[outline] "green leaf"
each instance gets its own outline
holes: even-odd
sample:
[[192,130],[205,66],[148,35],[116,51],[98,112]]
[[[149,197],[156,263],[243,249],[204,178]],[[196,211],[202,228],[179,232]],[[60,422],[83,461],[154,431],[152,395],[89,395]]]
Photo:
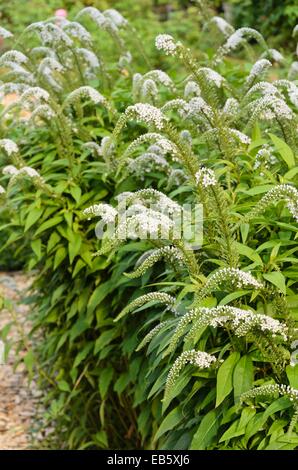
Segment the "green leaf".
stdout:
[[33,373],[34,357],[34,355],[32,349],[30,349],[26,354],[23,359],[25,365],[28,371],[30,377],[32,377]]
[[95,355],[118,336],[118,330],[115,328],[103,332],[96,341],[94,347],[94,355]]
[[93,347],[93,342],[89,342],[91,343],[87,343],[85,347],[78,353],[76,357],[72,367],[75,368],[79,366],[81,362],[85,359],[88,354]]
[[105,399],[109,388],[109,386],[112,380],[114,372],[114,370],[112,366],[110,366],[101,371],[99,381],[99,390],[102,401],[103,400]]
[[61,238],[60,236],[57,232],[53,232],[50,236],[47,246],[47,253],[49,253],[57,244],[60,240]]
[[283,410],[288,408],[292,406],[292,404],[289,398],[284,396],[277,399],[268,406],[263,415],[264,423],[267,419],[267,418],[275,413]]
[[245,256],[253,261],[257,264],[261,266],[263,265],[263,262],[261,258],[256,252],[256,251],[249,247],[243,244],[235,242],[237,250],[241,255]]
[[239,422],[238,420],[234,422],[233,422],[231,426],[227,429],[220,439],[219,442],[220,443],[233,438],[244,434],[246,432],[242,429],[239,429]]
[[263,274],[264,279],[265,279],[269,282],[274,285],[285,295],[286,295],[286,289],[285,278],[281,272],[273,272],[269,273]]
[[250,291],[246,290],[238,290],[240,291],[233,292],[227,295],[223,298],[221,300],[218,304],[219,305],[224,305],[228,304],[232,301],[245,295]]
[[289,169],[295,166],[295,157],[292,150],[291,149],[283,140],[270,133],[269,134],[269,135],[277,151],[280,155],[287,165]]
[[76,338],[87,329],[89,328],[89,324],[87,323],[85,319],[79,319],[73,326],[70,331],[70,342],[73,342],[75,339]]
[[94,312],[94,311],[98,305],[102,302],[112,289],[113,287],[109,281],[99,285],[94,291],[91,296],[88,302],[88,315]]
[[74,278],[86,265],[84,261],[80,259],[78,259],[78,261],[76,263],[72,273],[72,278]]
[[41,258],[41,251],[42,243],[41,239],[36,239],[31,242],[31,247],[37,258],[39,261]]
[[216,393],[216,407],[220,405],[225,398],[229,395],[233,388],[233,374],[234,368],[240,357],[240,353],[234,352],[223,362],[219,369],[217,374]]
[[298,389],[298,364],[293,365],[295,366],[288,365],[286,368],[286,373],[291,387],[297,389]]
[[251,389],[253,384],[254,376],[254,372],[253,363],[251,357],[245,354],[239,361],[236,365],[234,370],[233,377],[234,397],[235,403],[239,402],[241,394]]
[[63,219],[61,216],[58,216],[54,217],[40,225],[40,226],[35,233],[35,236],[45,231],[46,230],[55,226],[63,221]]
[[78,204],[79,204],[81,197],[82,192],[80,187],[76,186],[75,186],[70,189],[70,192],[74,199],[77,203]]
[[55,271],[57,268],[62,262],[65,259],[67,255],[67,251],[65,247],[63,246],[58,248],[55,254],[53,268]]
[[219,409],[213,409],[206,414],[203,418],[193,438],[191,443],[190,450],[206,450],[215,439],[217,435],[220,425],[220,421],[222,413]]
[[34,207],[36,208],[31,209],[27,218],[26,221],[24,228],[24,232],[26,232],[30,227],[34,225],[36,221],[40,218],[43,212],[43,208],[38,208]]
[[61,380],[57,382],[57,383],[59,390],[66,392],[70,392],[71,391],[68,383],[64,380]]
[[178,423],[183,419],[183,415],[179,406],[178,408],[173,409],[165,418],[162,422],[156,433],[154,437],[154,441],[156,441],[166,432],[170,430],[173,430]]
[[79,254],[82,242],[82,238],[80,234],[76,233],[74,233],[72,239],[69,243],[68,250],[69,248],[69,258],[70,264],[72,264],[75,257]]

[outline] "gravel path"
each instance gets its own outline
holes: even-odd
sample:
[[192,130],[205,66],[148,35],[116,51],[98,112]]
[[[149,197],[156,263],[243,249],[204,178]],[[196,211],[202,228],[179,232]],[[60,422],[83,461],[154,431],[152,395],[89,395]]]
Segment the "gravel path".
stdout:
[[[38,390],[34,381],[32,381],[29,387],[26,371],[22,363],[18,366],[16,372],[13,368],[16,356],[15,348],[12,346],[5,364],[0,364],[0,450],[22,450],[32,448],[32,437],[35,433],[35,423],[40,415],[41,409],[39,404],[42,393]],[[14,310],[19,322],[22,326],[24,331],[29,330],[28,319],[28,306],[22,303],[22,297],[27,289],[30,287],[31,280],[28,276],[21,273],[0,273],[0,295],[12,302]],[[12,322],[11,314],[6,310],[2,309],[0,312],[0,332],[8,324]],[[19,329],[13,324],[8,336],[8,342],[14,344],[20,339]],[[40,440],[42,436],[37,433],[36,438]],[[23,350],[20,354],[24,354]]]

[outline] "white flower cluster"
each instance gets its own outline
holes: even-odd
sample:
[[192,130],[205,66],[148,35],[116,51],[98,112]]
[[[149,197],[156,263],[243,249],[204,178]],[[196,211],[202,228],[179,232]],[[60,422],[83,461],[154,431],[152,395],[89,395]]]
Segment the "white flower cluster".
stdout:
[[249,74],[246,80],[246,84],[250,86],[256,81],[254,80],[260,79],[268,69],[268,68],[272,66],[271,62],[269,60],[265,59],[260,59],[255,63],[251,69]]
[[290,100],[293,105],[297,108],[298,108],[298,88],[296,84],[288,80],[283,79],[275,81],[275,86],[279,88],[279,87],[286,90],[288,94]]
[[[275,98],[283,99],[283,96],[279,91],[272,83],[261,81],[252,86],[247,93],[244,98],[245,103],[249,99],[255,94],[261,93],[264,96]],[[260,97],[258,100],[252,101],[248,104],[249,109],[253,110],[260,101]]]
[[90,67],[94,69],[98,68],[100,65],[99,61],[97,57],[93,52],[88,49],[84,48],[77,48],[76,51]]
[[139,238],[144,239],[148,238],[153,239],[170,239],[170,234],[174,224],[172,220],[165,214],[160,211],[149,208],[141,204],[133,204],[127,210],[124,217],[121,217],[120,222],[117,228],[116,239],[134,239]]
[[6,165],[2,170],[3,175],[8,176],[14,176],[18,175],[19,170],[13,165]]
[[219,270],[213,274],[208,278],[206,283],[199,294],[199,298],[203,298],[213,291],[217,289],[222,283],[226,283],[230,286],[237,289],[244,288],[248,288],[263,289],[263,284],[258,281],[249,273],[236,268],[224,268]]
[[176,43],[175,43],[174,39],[171,35],[167,34],[161,34],[157,36],[155,41],[155,45],[157,49],[163,51],[167,55],[175,55],[177,48],[178,44]]
[[201,185],[205,188],[207,188],[210,186],[215,186],[217,183],[216,177],[214,171],[205,167],[203,167],[195,174],[197,184]]
[[59,72],[63,72],[64,68],[60,62],[53,57],[45,57],[40,63],[38,68],[38,72],[44,75],[45,75],[52,72],[53,71]]
[[0,195],[4,195],[6,192],[4,188],[2,188],[4,187],[0,185]]
[[14,166],[12,165],[8,165],[4,167],[2,171],[3,175],[12,177],[13,178],[23,175],[33,179],[37,178],[41,183],[43,181],[43,179],[35,169],[31,167],[25,166],[18,169]]
[[104,203],[99,203],[101,204],[96,204],[89,207],[82,211],[84,215],[89,217],[90,220],[91,217],[101,217],[104,222],[107,223],[113,223],[116,218],[118,214],[117,210],[112,207],[111,205]]
[[146,173],[149,173],[153,171],[163,171],[169,169],[169,165],[163,156],[152,152],[148,152],[134,159],[131,159],[128,164],[127,169],[129,173],[134,175],[141,180],[145,180]]
[[27,31],[36,31],[40,38],[43,45],[46,46],[53,47],[57,49],[61,47],[70,47],[74,44],[72,40],[60,27],[53,23],[47,22],[49,23],[43,22],[37,22],[31,24],[27,29]]
[[9,139],[1,139],[0,142],[0,147],[1,149],[2,147],[9,157],[10,156],[15,153],[18,153],[19,151],[18,147],[16,143]]
[[53,72],[63,73],[64,69],[64,68],[60,62],[53,57],[45,57],[39,64],[38,69],[38,73],[42,75],[42,76],[53,89],[58,91],[61,90],[61,86],[53,76]]
[[73,38],[76,38],[87,45],[91,44],[92,43],[92,39],[90,34],[80,23],[76,22],[67,21],[63,26],[63,30],[70,36]]
[[13,37],[13,34],[9,31],[2,27],[0,27],[0,38],[7,39]]
[[47,105],[38,105],[33,111],[30,117],[30,121],[34,122],[36,118],[39,118],[43,120],[50,121],[54,118],[56,117],[55,113],[51,107]]
[[275,49],[269,49],[268,52],[269,59],[271,59],[276,62],[279,63],[283,63],[285,59],[281,53]]
[[31,87],[26,90],[25,90],[21,96],[20,100],[24,103],[28,102],[33,98],[34,101],[38,100],[39,101],[43,101],[47,102],[48,101],[50,96],[48,92],[44,89],[40,87]]
[[83,16],[86,15],[87,15],[96,22],[99,26],[103,26],[105,24],[106,20],[105,16],[96,8],[94,7],[87,7],[80,10],[76,17],[78,19]]
[[281,200],[285,200],[288,208],[294,218],[298,223],[298,193],[297,189],[290,185],[282,184],[283,185],[278,185],[269,191],[256,205],[252,211],[245,216],[245,220],[248,221],[253,218],[264,212],[267,208],[269,206],[273,203]]
[[124,114],[129,117],[135,117],[139,119],[149,125],[152,124],[159,130],[163,128],[166,121],[166,116],[164,116],[161,110],[149,104],[145,103],[138,103],[132,106],[128,106]]
[[99,145],[95,142],[89,141],[91,142],[87,142],[82,145],[82,148],[90,150],[97,156],[102,156],[102,149],[100,145]]
[[184,100],[180,98],[179,98],[168,101],[162,108],[161,107],[162,112],[173,111],[171,110],[178,109],[178,113],[182,116],[187,116],[187,115],[189,111],[189,104]]
[[184,89],[184,97],[186,98],[197,97],[201,95],[201,91],[200,87],[195,81],[191,80],[187,82]]
[[198,73],[202,73],[206,76],[207,80],[215,84],[216,87],[220,88],[222,85],[224,81],[224,78],[217,72],[210,68],[206,67],[201,67],[200,69],[199,67]]
[[43,57],[41,58],[47,57],[51,57],[57,59],[57,55],[55,51],[52,48],[44,46],[39,46],[32,48],[30,52],[30,56],[37,57]]
[[106,99],[97,90],[90,86],[82,86],[71,92],[67,97],[65,101],[65,103],[69,104],[74,103],[79,100],[83,98],[89,99],[91,101],[95,104],[104,103],[106,102]]
[[214,115],[212,109],[206,102],[203,98],[199,97],[193,97],[188,103],[188,112],[186,116],[184,117],[190,118],[199,116],[202,113],[208,120],[208,122],[213,119]]
[[169,175],[168,176],[168,180],[166,189],[169,190],[174,186],[180,186],[186,182],[188,178],[184,171],[181,169],[172,169]]
[[232,34],[228,38],[224,45],[219,48],[215,57],[214,62],[216,63],[220,62],[224,55],[228,54],[230,52],[235,50],[246,41],[250,39],[254,39],[262,46],[266,49],[267,47],[265,41],[263,37],[259,32],[252,28],[245,27],[238,29]]
[[12,70],[11,71],[7,76],[10,80],[15,79],[15,80],[19,80],[26,83],[32,84],[36,82],[36,80],[33,74],[32,74],[22,66],[18,64],[15,62],[11,62],[7,61],[4,66]]
[[19,83],[7,82],[9,83],[5,83],[0,86],[0,94],[2,95],[6,95],[12,93],[14,93],[20,95],[27,89],[28,89],[28,85],[27,85],[23,83]]
[[217,28],[221,31],[223,35],[227,37],[234,33],[234,28],[223,18],[218,16],[214,16],[209,22],[215,24]]
[[163,71],[158,69],[156,69],[146,73],[144,77],[153,79],[154,81],[158,82],[166,87],[173,87],[173,82],[169,75]]
[[4,64],[8,61],[9,62],[14,62],[18,64],[22,64],[28,62],[28,56],[27,58],[24,54],[17,50],[10,50],[6,52],[0,57],[0,64]]
[[[161,259],[164,258],[168,261],[175,265],[178,264],[179,266],[183,264],[185,260],[183,255],[181,251],[177,248],[172,246],[167,246],[154,250],[150,251],[146,258],[141,263],[132,273],[126,273],[126,276],[130,278],[136,278],[142,276],[150,268],[155,264]],[[141,258],[143,259],[143,255]]]
[[237,115],[240,109],[238,100],[237,100],[234,98],[228,98],[225,103],[223,107],[223,113],[229,118],[235,118]]
[[33,168],[31,167],[25,166],[18,170],[18,174],[24,174],[30,177],[31,178],[40,178],[40,176],[38,172]]
[[257,169],[263,166],[265,169],[269,169],[271,165],[272,165],[276,164],[278,160],[277,159],[273,154],[272,156],[273,149],[270,145],[266,144],[264,144],[257,153],[255,157],[254,167],[252,168]]
[[161,329],[165,327],[171,323],[171,320],[167,320],[158,324],[151,330],[149,332],[143,339],[139,345],[136,350],[137,351],[141,350],[144,346],[148,344],[152,339]]
[[160,70],[153,70],[143,75],[139,73],[134,74],[133,79],[133,93],[135,101],[139,100],[144,101],[148,98],[157,96],[158,92],[157,84],[160,84],[173,89],[174,85],[172,81],[168,75],[164,72]]
[[243,337],[256,330],[270,335],[274,338],[277,336],[281,336],[283,340],[287,341],[288,331],[286,326],[273,318],[266,315],[256,313],[252,311],[245,310],[229,306],[219,306],[221,307],[193,309],[197,312],[198,318],[195,324],[196,328],[202,327],[208,325],[214,327],[227,327],[233,330],[234,334],[239,337]]
[[99,28],[104,30],[113,35],[118,35],[118,26],[125,26],[125,20],[120,13],[116,12],[116,10],[106,10],[105,12],[101,13],[97,8],[93,7],[86,7],[81,10],[78,14],[76,18],[78,19],[87,14],[96,24]]
[[120,319],[127,314],[135,310],[149,302],[157,302],[166,305],[167,309],[173,310],[176,303],[176,299],[170,295],[166,293],[162,292],[151,292],[139,297],[127,305],[120,313],[117,317],[116,320]]
[[160,134],[152,132],[154,133],[146,133],[140,136],[136,139],[128,146],[123,155],[124,160],[136,151],[140,145],[148,143],[156,143],[150,146],[148,150],[149,151],[154,153],[158,153],[164,156],[166,153],[170,153],[174,155],[178,152],[178,150],[175,144]]
[[124,68],[129,67],[129,63],[130,65],[132,61],[132,53],[131,55],[130,51],[125,51],[119,58],[118,65],[120,68]]
[[167,377],[165,388],[165,398],[169,397],[171,390],[175,383],[183,367],[188,363],[192,365],[201,369],[205,369],[210,367],[213,364],[217,362],[217,358],[214,356],[202,351],[191,350],[187,351],[184,351],[175,361]]
[[126,201],[127,204],[138,202],[147,202],[150,206],[152,203],[156,203],[158,208],[162,211],[166,212],[169,214],[173,214],[177,211],[179,213],[182,209],[180,205],[171,199],[161,192],[151,188],[146,189],[142,189],[130,194],[127,198]]
[[288,79],[291,80],[297,79],[298,75],[298,61],[294,61],[291,65],[289,69],[288,75]]
[[264,397],[269,396],[267,397],[273,396],[277,394],[284,396],[289,396],[290,400],[296,402],[298,405],[298,390],[291,387],[292,386],[281,384],[282,385],[276,384],[266,384],[259,387],[256,387],[242,394],[240,400],[243,403],[251,400],[258,397]]
[[251,139],[245,134],[236,129],[233,129],[229,128],[228,130],[229,134],[239,142],[244,145],[248,145],[251,143]]
[[255,102],[252,103],[250,107],[254,109],[250,122],[254,122],[257,116],[269,121],[278,119],[285,120],[293,120],[294,114],[285,101],[272,95],[267,94]]
[[103,14],[108,18],[118,27],[123,27],[127,26],[128,22],[120,13],[120,12],[114,9],[106,9]]

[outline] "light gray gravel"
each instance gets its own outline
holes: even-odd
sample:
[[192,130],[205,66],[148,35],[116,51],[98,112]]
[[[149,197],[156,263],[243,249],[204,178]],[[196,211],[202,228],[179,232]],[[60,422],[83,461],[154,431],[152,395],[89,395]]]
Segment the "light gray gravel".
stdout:
[[[9,353],[6,363],[0,367],[0,450],[22,450],[32,448],[32,431],[35,427],[35,422],[40,414],[41,407],[39,402],[42,396],[42,392],[38,390],[36,383],[33,379],[29,386],[26,369],[22,363],[14,371],[14,364],[17,357],[13,346]],[[0,273],[0,295],[11,301],[14,306],[14,310],[20,323],[26,332],[31,328],[28,319],[28,306],[22,303],[22,297],[29,288],[32,281],[30,276],[20,273]],[[9,323],[11,323],[12,319],[10,312],[4,309],[0,310],[0,331]],[[8,336],[8,341],[15,345],[20,338],[20,333],[16,326],[12,326]],[[26,351],[21,351],[20,354],[24,355]]]

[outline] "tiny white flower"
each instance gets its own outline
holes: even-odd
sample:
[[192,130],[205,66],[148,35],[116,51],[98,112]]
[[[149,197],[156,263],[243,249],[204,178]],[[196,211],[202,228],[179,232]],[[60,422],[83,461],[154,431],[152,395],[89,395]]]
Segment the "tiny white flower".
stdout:
[[4,167],[2,171],[3,175],[8,176],[14,176],[18,175],[19,171],[15,166],[12,165],[8,165]]
[[218,183],[217,182],[214,171],[210,169],[203,167],[196,173],[196,182],[206,188],[210,186],[214,186]]
[[19,151],[18,147],[16,143],[9,139],[1,139],[0,142],[0,148],[2,148],[4,149],[8,156],[10,156],[14,153],[18,153]]
[[156,37],[155,44],[157,49],[160,50],[164,51],[166,55],[175,55],[175,54],[177,50],[177,45],[174,40],[174,39],[171,35],[167,34],[161,34]]

